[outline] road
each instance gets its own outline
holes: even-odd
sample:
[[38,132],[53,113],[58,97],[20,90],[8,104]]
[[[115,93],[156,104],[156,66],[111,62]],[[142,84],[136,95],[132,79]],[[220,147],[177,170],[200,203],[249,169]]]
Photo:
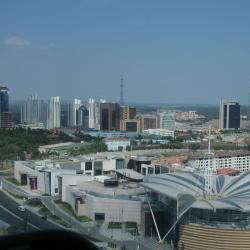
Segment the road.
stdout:
[[0,218],[10,224],[12,224],[5,220],[13,221],[13,222],[18,224],[22,223],[20,222],[22,219],[23,227],[26,220],[28,222],[27,229],[33,229],[37,228],[42,229],[60,229],[62,228],[53,223],[47,220],[43,220],[41,217],[34,213],[26,209],[26,211],[25,212],[17,210],[19,205],[16,201],[12,199],[6,194],[2,191],[0,191],[0,204],[2,208],[1,209]]
[[21,232],[19,233],[23,232],[26,228],[26,231],[32,231],[37,230],[37,227],[34,226],[28,223],[27,222],[27,226],[25,225],[26,223],[24,220],[14,214],[10,212],[5,208],[1,206],[0,207],[0,219],[9,224],[15,226],[15,230],[16,228],[17,232]]

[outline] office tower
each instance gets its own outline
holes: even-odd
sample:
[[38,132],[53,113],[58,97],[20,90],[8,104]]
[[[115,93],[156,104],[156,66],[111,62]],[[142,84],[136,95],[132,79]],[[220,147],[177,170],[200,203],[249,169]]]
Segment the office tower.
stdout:
[[40,107],[41,109],[40,102],[40,101],[37,95],[30,95],[27,99],[23,104],[21,111],[21,121],[22,123],[37,124],[41,122],[40,116],[41,112]]
[[68,126],[80,126],[82,122],[82,112],[79,110],[82,105],[82,101],[79,99],[74,99],[68,106]]
[[0,128],[11,128],[11,118],[9,110],[9,89],[5,86],[0,86]]
[[94,129],[95,128],[96,114],[96,109],[95,100],[93,98],[89,98],[88,100],[88,104],[89,118],[89,127],[90,129]]
[[120,107],[118,103],[104,103],[104,102],[100,104],[100,125],[101,130],[109,131],[112,130],[120,130]]
[[84,130],[84,131],[89,129],[89,111],[86,107],[85,105],[82,105],[79,110],[80,113],[81,111],[82,116],[82,120],[81,124],[82,126],[82,130]]
[[158,115],[158,119],[159,125],[157,126],[161,129],[171,130],[175,130],[175,118],[174,114],[168,113],[159,113]]
[[51,97],[48,104],[48,110],[47,127],[49,129],[53,129],[57,127],[60,127],[60,118],[61,112],[60,101],[59,96],[55,96],[57,97]]
[[240,127],[240,103],[234,100],[221,100],[220,102],[219,121],[219,128],[222,129],[239,129]]

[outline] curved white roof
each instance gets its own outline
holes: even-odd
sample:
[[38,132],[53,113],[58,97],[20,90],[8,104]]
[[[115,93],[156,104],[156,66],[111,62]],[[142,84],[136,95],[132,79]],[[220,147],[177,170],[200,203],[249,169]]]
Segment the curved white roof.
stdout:
[[206,197],[204,187],[205,179],[203,175],[189,172],[154,175],[145,176],[143,183],[139,184],[146,188],[171,198],[187,204],[194,208],[207,209],[224,209],[237,210],[245,212],[250,212],[250,171],[242,173],[240,176],[233,177],[221,175],[217,175],[213,176],[213,186],[212,190],[213,194],[209,197]]

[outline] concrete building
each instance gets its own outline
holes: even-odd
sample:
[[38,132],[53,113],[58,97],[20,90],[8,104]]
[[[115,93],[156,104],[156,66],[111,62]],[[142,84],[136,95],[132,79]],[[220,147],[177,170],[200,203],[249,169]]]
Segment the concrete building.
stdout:
[[59,96],[55,96],[57,97],[51,97],[48,106],[48,112],[47,125],[47,129],[53,129],[57,127],[60,127],[61,121],[61,112],[60,101]]
[[140,119],[139,125],[140,123],[140,132],[144,131],[145,130],[152,129],[156,129],[157,127],[157,115],[153,114],[145,114],[138,116],[139,121]]
[[[137,183],[122,182],[120,185],[118,180],[107,181],[107,183],[96,180],[88,182],[78,182],[76,186],[66,186],[66,202],[69,203],[77,215],[85,215],[96,221],[115,222],[136,222],[139,226],[141,223],[141,201],[145,192],[143,188],[139,187]],[[112,186],[108,185],[112,182]],[[109,178],[104,180],[110,180]]]
[[45,194],[54,196],[59,194],[59,179],[58,179],[61,174],[77,174],[80,169],[80,163],[68,162],[53,162],[49,160],[43,161],[15,161],[14,170],[14,176],[17,181],[28,190],[34,192],[41,194]]
[[234,100],[222,100],[220,101],[219,120],[219,128],[222,129],[239,129],[240,127],[240,103]]
[[212,158],[208,158],[207,156],[203,155],[198,156],[190,157],[189,162],[190,166],[196,169],[199,169],[204,170],[206,166],[211,165],[214,171],[221,168],[231,168],[237,170],[241,172],[249,171],[250,169],[250,153],[247,151],[219,151],[215,152]]
[[135,119],[136,115],[136,109],[135,107],[125,106],[121,106],[120,109],[120,119],[122,120],[126,120]]
[[9,109],[9,89],[5,86],[0,86],[0,128],[11,128],[12,126],[11,117]]
[[105,131],[116,130],[120,130],[120,108],[118,103],[110,103],[104,102],[100,104],[100,125],[101,125],[100,129]]
[[159,113],[158,116],[159,117],[158,120],[158,128],[168,130],[175,131],[176,127],[175,121],[175,117],[174,114],[168,113]]
[[88,175],[94,176],[103,175],[109,174],[115,172],[115,170],[119,169],[123,169],[125,164],[125,160],[123,158],[117,157],[113,157],[115,158],[82,158],[80,159],[81,163],[81,169],[83,172],[83,174]]
[[148,130],[143,130],[143,135],[146,136],[153,136],[166,137],[170,137],[174,138],[175,136],[175,132],[173,130],[161,129],[146,129]]
[[167,173],[169,172],[169,166],[165,164],[160,164],[162,165],[156,164],[152,164],[148,165],[146,164],[142,164],[141,167],[141,174],[145,175],[144,176],[150,175],[154,174],[152,175]]
[[121,148],[123,149],[121,150],[126,150],[127,146],[130,146],[131,145],[130,140],[129,138],[106,138],[104,141],[107,146],[108,150],[116,151],[120,149]]

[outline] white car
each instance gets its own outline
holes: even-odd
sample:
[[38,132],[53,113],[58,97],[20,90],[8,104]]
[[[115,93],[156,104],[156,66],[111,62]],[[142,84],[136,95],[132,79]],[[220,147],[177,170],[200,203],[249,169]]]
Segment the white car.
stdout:
[[21,205],[19,205],[18,208],[18,210],[24,212],[25,211],[25,207]]

